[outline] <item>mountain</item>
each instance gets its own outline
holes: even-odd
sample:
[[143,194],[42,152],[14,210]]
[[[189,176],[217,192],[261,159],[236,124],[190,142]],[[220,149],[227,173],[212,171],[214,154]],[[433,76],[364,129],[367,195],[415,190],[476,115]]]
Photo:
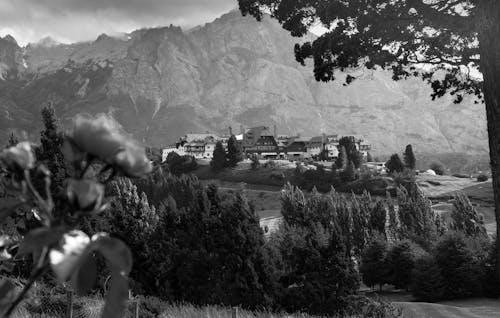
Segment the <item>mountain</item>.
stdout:
[[345,87],[341,72],[338,81],[330,83],[318,83],[313,79],[311,61],[305,68],[296,62],[293,55],[293,47],[296,42],[312,39],[313,34],[304,39],[293,38],[273,20],[266,18],[261,23],[233,11],[205,25],[186,31],[174,26],[139,30],[117,37],[102,34],[93,42],[61,44],[49,39],[21,48],[11,36],[0,38],[0,141],[6,140],[12,130],[22,138],[36,138],[40,129],[40,108],[51,102],[64,125],[68,124],[75,114],[105,112],[113,115],[128,131],[147,144],[161,146],[171,143],[187,132],[227,132],[227,127],[263,125],[277,125],[279,134],[318,135],[322,132],[342,135],[351,134],[363,135],[373,144],[375,153],[382,154],[401,152],[405,145],[411,143],[418,152],[450,153],[457,152],[486,154],[488,149],[484,106],[467,97],[461,105],[454,105],[450,96],[431,101],[429,87],[419,79],[394,82],[386,71],[357,71],[358,80]]

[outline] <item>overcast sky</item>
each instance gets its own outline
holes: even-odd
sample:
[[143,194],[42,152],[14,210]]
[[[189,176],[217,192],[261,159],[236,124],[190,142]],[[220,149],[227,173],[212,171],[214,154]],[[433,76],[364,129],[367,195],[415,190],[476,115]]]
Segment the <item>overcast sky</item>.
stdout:
[[164,26],[172,24],[180,26],[185,29],[211,21],[223,14],[237,7],[237,0],[0,0],[0,37],[11,33],[21,46],[31,42],[35,42],[44,37],[49,36],[60,42],[71,42],[93,40],[101,33],[113,34],[132,31],[139,28],[146,27]]

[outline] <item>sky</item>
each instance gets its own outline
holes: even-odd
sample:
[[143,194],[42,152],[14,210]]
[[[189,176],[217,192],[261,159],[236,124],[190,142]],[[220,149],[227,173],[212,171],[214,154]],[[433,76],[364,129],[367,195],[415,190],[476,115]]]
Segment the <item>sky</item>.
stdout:
[[59,42],[66,43],[94,40],[102,33],[110,35],[131,31],[141,28],[174,25],[180,26],[186,29],[212,21],[223,14],[237,8],[237,0],[0,0],[0,36],[12,35],[20,45],[36,42],[43,38],[48,36]]

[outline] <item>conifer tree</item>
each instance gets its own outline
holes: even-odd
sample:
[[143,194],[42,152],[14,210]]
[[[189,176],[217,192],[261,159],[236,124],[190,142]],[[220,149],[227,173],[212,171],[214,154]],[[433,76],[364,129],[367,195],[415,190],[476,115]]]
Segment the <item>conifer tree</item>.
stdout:
[[409,144],[408,146],[407,144],[404,154],[404,162],[406,167],[412,170],[414,170],[416,167],[416,160],[411,144]]
[[212,171],[217,172],[223,170],[226,165],[226,152],[221,142],[217,142],[213,153],[213,157],[210,163],[210,164]]
[[66,170],[66,166],[61,148],[64,141],[62,132],[59,129],[59,122],[54,109],[51,105],[50,105],[43,108],[41,112],[44,128],[40,134],[40,146],[35,149],[37,159],[44,163],[51,172],[51,189],[52,193],[57,193],[61,188],[64,180],[67,174]]
[[236,167],[238,163],[239,162],[243,160],[243,155],[242,151],[241,146],[234,135],[231,135],[231,136],[228,141],[226,159],[226,166],[229,167]]

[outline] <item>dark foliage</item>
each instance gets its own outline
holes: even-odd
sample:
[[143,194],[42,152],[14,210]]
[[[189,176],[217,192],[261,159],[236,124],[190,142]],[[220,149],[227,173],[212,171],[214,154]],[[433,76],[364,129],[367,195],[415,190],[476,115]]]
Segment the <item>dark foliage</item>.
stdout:
[[405,167],[398,154],[393,154],[390,158],[385,164],[386,167],[388,172],[390,173],[399,172],[403,172],[403,171]]
[[372,287],[379,285],[380,287],[387,282],[387,270],[386,261],[385,261],[388,248],[386,239],[379,235],[373,238],[364,249],[361,255],[361,264],[359,269],[363,279],[363,281],[367,286]]
[[489,179],[487,175],[481,174],[477,176],[477,181],[480,182],[484,182],[489,180],[487,179]]
[[414,170],[416,167],[416,160],[411,144],[407,145],[404,154],[404,159],[405,167],[409,169]]
[[437,175],[444,175],[445,171],[445,168],[443,164],[438,162],[434,162],[430,164],[429,168],[434,171]]
[[412,294],[418,301],[433,302],[442,299],[444,292],[444,279],[441,273],[441,269],[432,256],[426,255],[416,260],[414,268],[412,272],[412,281],[411,288]]
[[233,135],[232,134],[228,141],[226,159],[226,166],[229,167],[236,167],[238,163],[239,162],[243,160],[243,154],[240,143],[237,141],[235,136]]
[[355,168],[359,168],[362,162],[363,158],[362,154],[360,153],[356,147],[356,142],[355,137],[351,136],[345,136],[339,139],[339,146],[337,146],[341,148],[344,147],[345,149],[347,158],[347,162],[351,162],[354,164]]
[[198,168],[198,165],[195,158],[192,156],[187,155],[181,156],[174,152],[170,152],[166,159],[166,163],[169,171],[173,174],[177,176],[194,171]]
[[211,168],[214,172],[218,172],[223,170],[226,165],[226,152],[221,142],[217,142],[213,153],[213,157],[210,163]]
[[386,262],[387,278],[387,282],[400,289],[408,289],[411,283],[413,269],[414,269],[416,260],[424,255],[425,253],[421,248],[408,240],[404,240],[396,243],[390,249],[387,254]]

